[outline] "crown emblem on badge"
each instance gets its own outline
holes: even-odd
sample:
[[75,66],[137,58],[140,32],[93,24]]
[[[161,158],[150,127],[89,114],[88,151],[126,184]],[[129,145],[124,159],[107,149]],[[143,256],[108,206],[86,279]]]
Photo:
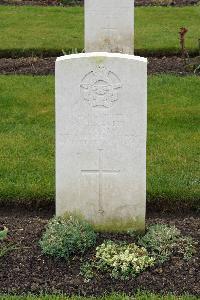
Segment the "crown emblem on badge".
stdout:
[[90,72],[85,75],[80,85],[81,90],[81,94],[84,101],[88,102],[92,107],[100,107],[109,108],[113,106],[115,102],[119,99],[119,91],[122,87],[122,85],[118,76],[103,66],[97,66],[97,68]]

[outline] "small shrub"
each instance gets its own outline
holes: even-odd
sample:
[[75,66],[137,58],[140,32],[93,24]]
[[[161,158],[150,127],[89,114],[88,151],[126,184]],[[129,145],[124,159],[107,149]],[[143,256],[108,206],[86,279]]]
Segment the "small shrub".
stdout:
[[0,230],[0,258],[4,257],[5,256],[10,252],[13,250],[17,249],[10,241],[10,239],[8,237],[8,228],[4,227],[1,227]]
[[151,256],[155,258],[157,262],[162,263],[169,259],[172,254],[175,253],[181,254],[185,259],[189,259],[195,252],[195,243],[192,238],[188,237],[182,237],[180,231],[174,226],[169,226],[162,224],[157,224],[149,227],[149,228],[146,234],[138,240],[138,244],[146,248],[149,252]]
[[198,244],[190,237],[186,237],[188,236],[184,237],[180,237],[177,242],[175,250],[179,255],[184,256],[182,257],[186,260],[190,260],[192,257],[196,252],[196,247],[194,247]]
[[199,74],[200,72],[200,65],[198,65],[194,67],[194,74]]
[[0,230],[0,241],[1,241],[7,238],[8,230],[8,228],[4,227],[1,229]]
[[80,272],[80,274],[84,277],[84,281],[86,282],[90,282],[93,277],[94,277],[94,273],[93,269],[95,266],[95,265],[89,262],[85,262],[85,263],[81,265]]
[[148,253],[146,249],[142,247],[138,247],[138,246],[134,244],[118,243],[118,244],[111,241],[106,241],[102,244],[96,248],[96,267],[102,270],[109,272],[111,275],[111,277],[125,279],[135,276],[144,270],[148,267],[154,265],[154,258],[148,256]]
[[43,238],[39,241],[43,253],[49,255],[57,257],[61,257],[67,259],[73,254],[78,253],[84,253],[87,249],[95,244],[96,239],[96,235],[91,225],[81,218],[76,216],[71,216],[66,214],[66,215],[58,217],[54,217],[48,224],[45,232],[42,237]]
[[12,245],[13,244],[9,244],[7,245],[0,245],[0,258],[7,255],[7,254],[13,250],[16,250],[17,249],[16,246]]

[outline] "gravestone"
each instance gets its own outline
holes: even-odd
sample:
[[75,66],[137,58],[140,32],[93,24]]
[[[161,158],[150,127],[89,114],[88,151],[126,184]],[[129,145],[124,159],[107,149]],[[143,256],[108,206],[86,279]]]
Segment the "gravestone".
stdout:
[[134,11],[134,0],[85,0],[85,52],[101,51],[114,52],[122,53],[133,54],[133,45]]
[[133,51],[133,0],[85,0],[85,46],[86,52],[94,51],[98,52],[65,56],[58,58],[56,62],[56,214],[61,215],[65,212],[80,214],[100,230],[115,231],[125,231],[130,228],[142,231],[145,227],[146,187],[146,140],[147,114],[146,110],[147,100],[147,63],[146,59],[130,55]]
[[147,63],[146,59],[126,54],[98,52],[65,56],[58,58],[56,62],[56,214],[60,215],[66,212],[81,214],[100,230],[115,231],[124,231],[131,227],[136,230],[144,230],[145,225],[146,179],[146,140],[147,114],[146,110],[147,90]]

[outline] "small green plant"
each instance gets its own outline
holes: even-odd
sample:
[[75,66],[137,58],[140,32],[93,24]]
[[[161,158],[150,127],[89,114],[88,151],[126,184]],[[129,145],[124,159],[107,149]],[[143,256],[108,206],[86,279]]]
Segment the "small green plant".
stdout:
[[74,216],[66,214],[64,216],[56,217],[49,221],[47,226],[46,231],[43,235],[41,240],[39,241],[43,253],[49,255],[63,258],[67,259],[73,254],[80,253],[84,253],[87,249],[95,244],[96,239],[96,235],[91,225],[86,222],[85,220],[78,216]]
[[196,66],[195,67],[194,74],[199,74],[200,72],[200,64]]
[[7,245],[0,245],[0,258],[6,255],[11,251],[17,249],[16,246],[15,246],[11,244]]
[[4,227],[1,229],[0,230],[0,241],[2,241],[7,238],[8,230],[8,228]]
[[[9,241],[8,236],[8,228],[4,227],[3,226],[0,230],[0,258],[6,255],[11,251],[15,249],[17,248]],[[8,240],[8,244],[7,242]]]
[[149,256],[147,250],[143,247],[139,247],[135,244],[117,243],[112,242],[114,241],[106,241],[96,248],[96,267],[101,270],[106,271],[110,273],[111,277],[116,278],[127,279],[131,277],[135,276],[144,270],[148,267],[153,266],[155,259]]
[[172,254],[176,254],[182,255],[184,259],[189,259],[195,252],[195,243],[193,239],[189,237],[182,237],[180,231],[174,226],[169,226],[162,224],[157,224],[149,227],[149,228],[146,234],[138,240],[138,244],[146,248],[149,252],[151,256],[155,258],[158,263],[162,263],[168,260]]
[[175,248],[175,252],[176,252],[180,255],[186,260],[190,260],[196,252],[196,247],[195,247],[197,244],[191,237],[187,236],[185,237],[179,237]]
[[92,263],[90,262],[86,262],[82,264],[80,270],[80,274],[84,277],[84,281],[86,282],[90,282],[91,280],[94,276],[94,272],[93,268],[96,266]]

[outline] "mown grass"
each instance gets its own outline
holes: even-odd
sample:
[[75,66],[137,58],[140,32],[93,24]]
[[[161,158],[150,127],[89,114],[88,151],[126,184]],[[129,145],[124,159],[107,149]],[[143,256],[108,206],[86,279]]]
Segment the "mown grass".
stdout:
[[54,295],[50,296],[51,295],[45,296],[36,296],[32,295],[28,296],[6,296],[0,295],[0,299],[3,300],[197,300],[198,298],[194,296],[179,296],[167,295],[165,296],[157,295],[149,293],[143,293],[139,292],[134,296],[130,297],[125,295],[115,294],[109,296],[105,296],[96,298],[92,297],[87,298],[81,297],[74,297],[58,296]]
[[165,202],[169,207],[173,207],[174,202],[180,202],[180,207],[187,203],[193,203],[199,206],[200,194],[200,167],[200,149],[199,134],[200,130],[199,121],[200,102],[199,104],[200,84],[200,77],[187,77],[183,78],[173,76],[165,75],[163,76],[152,76],[148,83],[148,132],[147,155],[147,197],[150,202],[159,200]]
[[41,200],[49,201],[54,199],[54,81],[53,77],[47,77],[5,76],[0,76],[0,109],[1,113],[0,130],[0,138],[1,142],[0,153],[0,195],[1,201],[7,202],[9,198],[17,202],[21,202],[33,199],[42,203]]
[[[1,113],[0,130],[0,138],[1,142],[0,153],[0,202],[4,204],[9,203],[32,203],[42,205],[54,200],[55,189],[54,180],[54,76],[49,76],[0,76],[0,109]],[[199,186],[199,138],[198,131],[199,125],[198,114],[199,108],[200,78],[195,76],[181,77],[165,75],[149,77],[148,100],[148,140],[147,163],[147,198],[150,203],[162,201],[172,208],[176,202],[181,207],[185,205],[197,207],[200,193]]]
[[[22,7],[0,6],[0,56],[7,56],[34,55],[43,53],[43,55],[59,55],[63,50],[67,52],[73,52],[76,48],[80,51],[84,48],[83,33],[84,24],[83,7],[73,7],[69,8],[55,7]],[[136,52],[145,55],[157,52],[161,53],[170,54],[179,52],[179,41],[178,32],[180,27],[185,26],[189,30],[186,37],[186,46],[189,51],[198,53],[198,39],[200,35],[200,6],[195,7],[137,7],[135,10],[135,46]]]

